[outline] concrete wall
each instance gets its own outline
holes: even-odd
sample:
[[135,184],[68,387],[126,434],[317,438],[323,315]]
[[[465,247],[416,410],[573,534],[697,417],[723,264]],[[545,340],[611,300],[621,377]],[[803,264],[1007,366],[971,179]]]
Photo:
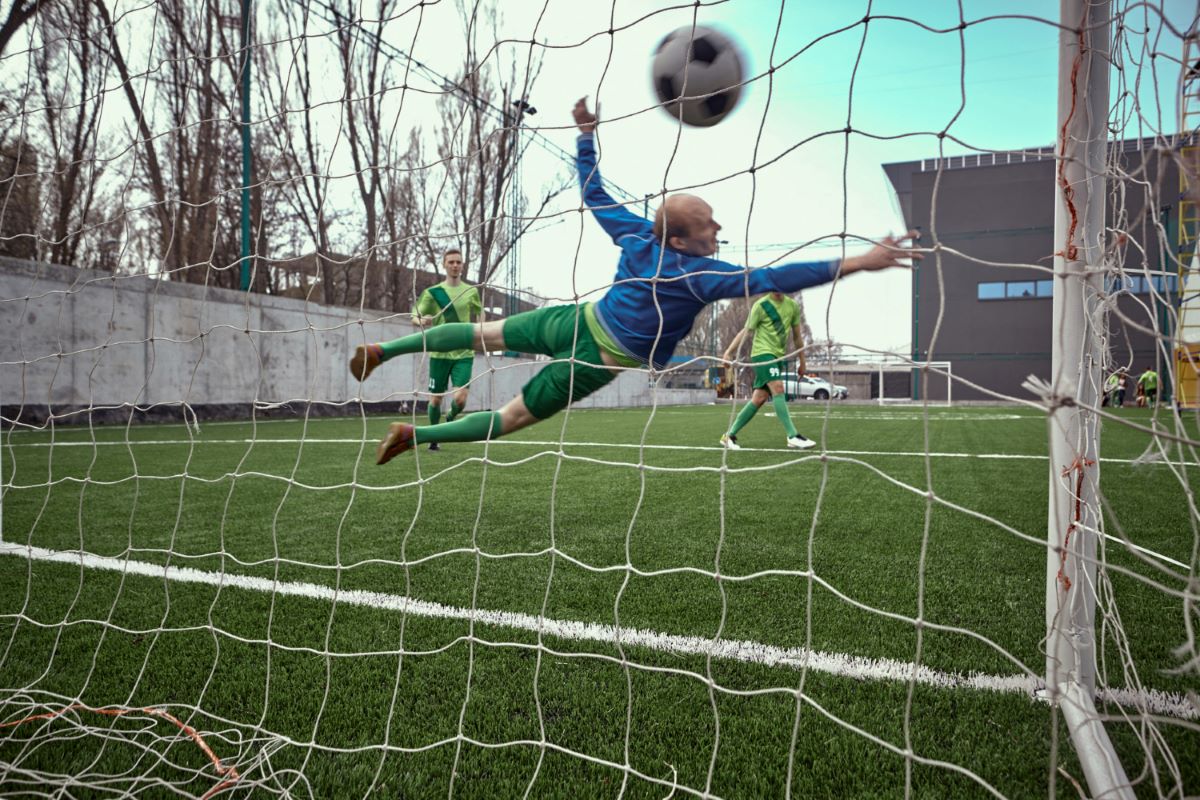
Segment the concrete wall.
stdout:
[[[268,407],[311,400],[334,412],[342,409],[356,414],[358,391],[367,402],[423,401],[428,378],[425,357],[396,358],[361,385],[349,375],[345,359],[356,344],[393,338],[413,332],[406,315],[326,306],[295,299],[245,293],[137,276],[127,276],[0,258],[0,403],[11,420],[15,407],[27,414],[72,407],[193,406]],[[540,365],[532,360],[477,356],[469,408],[496,408],[515,395]],[[577,407],[618,407],[710,402],[711,391],[651,389],[646,373],[628,372]]]

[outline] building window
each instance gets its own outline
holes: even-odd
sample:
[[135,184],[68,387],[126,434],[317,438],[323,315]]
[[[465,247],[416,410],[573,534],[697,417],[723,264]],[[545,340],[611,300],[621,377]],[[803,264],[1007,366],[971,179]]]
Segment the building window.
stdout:
[[977,296],[979,300],[1049,298],[1053,296],[1053,280],[1039,280],[1035,281],[980,282],[977,286]]
[[1005,295],[1005,286],[1004,282],[990,282],[988,283],[982,283],[978,284],[978,300],[984,300],[1004,299]]
[[1031,298],[1036,296],[1035,286],[1035,282],[1031,281],[1012,281],[1006,283],[1006,297],[1011,298]]
[[1143,276],[1126,274],[1115,276],[1106,276],[1105,281],[1106,291],[1111,294],[1122,292],[1134,294],[1150,294],[1152,290],[1160,294],[1176,293],[1178,289],[1178,276],[1158,274],[1148,278]]
[[1152,278],[1154,290],[1161,294],[1176,292],[1178,287],[1178,276],[1174,275],[1159,275]]

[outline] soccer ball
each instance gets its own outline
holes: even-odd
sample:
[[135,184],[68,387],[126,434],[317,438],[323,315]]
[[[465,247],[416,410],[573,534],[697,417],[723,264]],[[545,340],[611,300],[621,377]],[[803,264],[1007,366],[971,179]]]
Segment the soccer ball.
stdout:
[[743,63],[737,44],[726,35],[709,27],[688,25],[675,30],[662,39],[656,48],[652,66],[652,82],[659,101],[672,118],[692,126],[705,127],[717,124],[735,107],[741,94],[743,75]]

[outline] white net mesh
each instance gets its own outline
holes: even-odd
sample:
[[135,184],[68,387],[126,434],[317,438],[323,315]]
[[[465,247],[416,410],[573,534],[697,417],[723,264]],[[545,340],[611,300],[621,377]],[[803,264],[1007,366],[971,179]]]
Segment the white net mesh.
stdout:
[[[1047,570],[1047,470],[1083,504],[1085,475],[1095,475],[1095,576],[1075,593],[1094,608],[1094,705],[1136,796],[1188,797],[1200,791],[1197,618],[1196,371],[1187,333],[1196,224],[1195,9],[1173,2],[1113,4],[1105,230],[1088,232],[1102,363],[1078,359],[1089,386],[1065,404],[1049,381],[1054,282],[1054,226],[1055,98],[1058,39],[1081,34],[1034,2],[996,12],[973,3],[917,11],[905,4],[763,9],[757,4],[531,4],[499,13],[487,3],[310,2],[254,5],[248,29],[237,3],[14,3],[0,29],[0,788],[5,795],[584,796],[1073,796],[1087,792],[1088,755],[1077,755],[1058,705],[1046,702],[1047,597],[1063,582]],[[600,106],[600,166],[613,199],[646,217],[671,193],[702,194],[724,226],[721,258],[755,267],[861,255],[888,230],[923,227],[921,268],[847,277],[803,293],[802,348],[788,342],[787,380],[813,374],[832,396],[798,392],[785,413],[814,450],[787,451],[783,414],[768,404],[738,430],[738,453],[718,443],[746,410],[750,369],[726,382],[721,358],[755,297],[713,303],[662,369],[631,368],[565,412],[502,439],[416,448],[377,468],[373,449],[395,419],[423,425],[430,401],[428,352],[391,358],[361,385],[345,368],[356,347],[412,334],[411,314],[449,247],[459,247],[487,319],[604,296],[620,253],[578,200],[571,106],[581,94]],[[652,50],[670,30],[712,23],[744,42],[742,105],[712,129],[685,129],[663,112],[647,78]],[[466,411],[502,408],[548,362],[498,346],[474,358]],[[1081,400],[1104,433],[1097,464],[1051,462],[1047,422]],[[878,407],[894,388],[883,376],[903,376],[911,407]]]

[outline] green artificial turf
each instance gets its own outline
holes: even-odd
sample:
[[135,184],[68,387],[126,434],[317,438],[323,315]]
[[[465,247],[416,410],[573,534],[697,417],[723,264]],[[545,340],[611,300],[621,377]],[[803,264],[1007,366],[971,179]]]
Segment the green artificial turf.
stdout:
[[[161,707],[198,729],[215,754],[242,774],[227,792],[331,796],[602,797],[709,793],[726,797],[783,796],[812,797],[894,797],[919,797],[1044,796],[1076,797],[1085,778],[1051,707],[1024,694],[847,676],[593,638],[574,639],[469,619],[471,608],[645,631],[912,664],[945,673],[1010,677],[1044,672],[1048,464],[1045,416],[1014,408],[887,409],[809,404],[794,406],[796,426],[828,450],[787,451],[779,422],[761,413],[740,435],[740,453],[715,447],[731,416],[729,406],[570,412],[492,444],[445,445],[374,466],[374,445],[390,420],[382,417],[227,424],[85,427],[3,432],[3,542],[224,574],[413,598],[450,607],[451,619],[231,585],[213,585],[0,555],[0,724],[79,702],[95,707]],[[74,713],[0,728],[0,794],[42,790],[55,779],[68,784],[70,796],[103,795],[109,788],[202,795],[222,781],[199,747],[163,719]],[[1120,651],[1110,623],[1101,634],[1109,687],[1133,685],[1119,654],[1128,654],[1144,687],[1182,695],[1198,687],[1173,650],[1186,640],[1183,569],[1162,572],[1109,541],[1107,577],[1120,615]],[[1142,432],[1109,422],[1103,429],[1101,475],[1109,531],[1186,565],[1197,542],[1185,498],[1197,468],[1132,463],[1152,440]],[[1135,708],[1107,703],[1108,730],[1141,797],[1200,793],[1200,737],[1194,721],[1160,717],[1153,749]],[[1124,410],[1127,420],[1149,425],[1150,412]]]

